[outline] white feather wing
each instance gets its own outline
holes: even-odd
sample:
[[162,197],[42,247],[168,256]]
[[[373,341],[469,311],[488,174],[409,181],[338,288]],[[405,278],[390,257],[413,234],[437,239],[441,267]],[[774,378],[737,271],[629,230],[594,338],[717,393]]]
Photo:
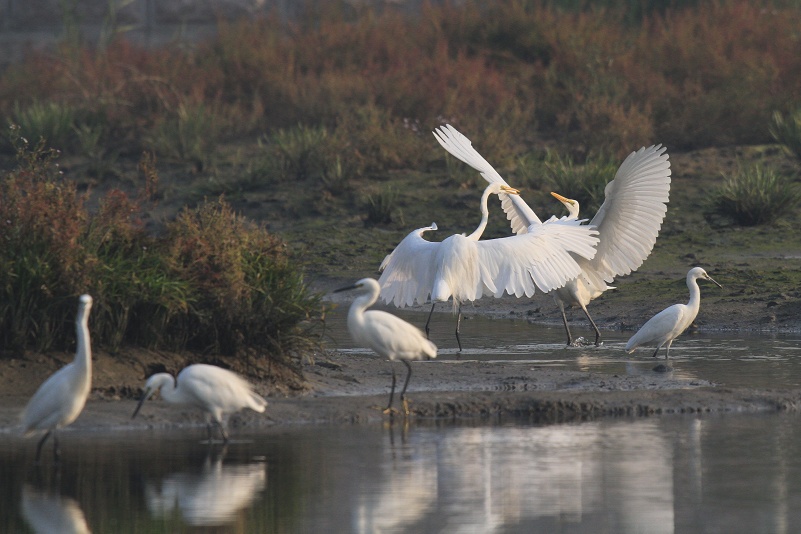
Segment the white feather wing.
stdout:
[[547,292],[562,286],[568,281],[578,276],[581,271],[573,255],[589,258],[593,257],[598,239],[596,230],[590,226],[582,225],[581,221],[560,219],[550,221],[546,224],[532,225],[527,233],[508,237],[477,242],[481,280],[485,287],[485,293],[498,297],[505,292],[518,297],[533,295],[538,287],[539,291]]
[[[449,124],[438,128],[434,132],[435,137],[442,147],[459,160],[469,165],[479,172],[487,182],[509,185],[491,165],[472,146],[471,141]],[[527,232],[529,226],[542,223],[540,219],[519,195],[511,195],[503,193],[497,195],[501,201],[502,208],[510,222],[514,233],[518,234]]]
[[381,288],[380,298],[387,304],[391,303],[398,307],[412,306],[416,301],[420,305],[427,301],[433,284],[436,270],[435,256],[442,243],[426,241],[422,236],[426,231],[437,230],[436,224],[431,226],[417,229],[409,233],[390,254],[385,257],[380,267],[382,273],[378,281]]
[[589,277],[612,282],[615,277],[629,274],[638,268],[651,253],[666,213],[671,181],[670,163],[664,147],[656,145],[633,152],[622,163],[613,180],[608,183],[605,189],[605,200],[590,224],[598,227],[600,239],[595,257],[589,261],[580,261],[585,272]]

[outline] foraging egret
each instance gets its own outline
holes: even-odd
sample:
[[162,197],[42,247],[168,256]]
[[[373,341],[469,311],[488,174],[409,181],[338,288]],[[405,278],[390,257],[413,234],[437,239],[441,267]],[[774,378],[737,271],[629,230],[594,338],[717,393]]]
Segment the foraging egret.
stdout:
[[481,222],[470,235],[453,235],[440,242],[432,242],[422,238],[425,232],[437,229],[435,224],[411,231],[383,261],[379,269],[383,271],[379,281],[382,299],[399,307],[409,306],[417,302],[422,305],[430,295],[432,306],[425,329],[427,333],[435,304],[453,298],[454,311],[458,311],[456,335],[460,350],[459,328],[462,302],[476,300],[486,295],[501,296],[504,292],[519,297],[523,295],[532,296],[537,289],[546,292],[561,286],[580,273],[580,268],[573,255],[591,258],[595,253],[596,231],[576,220],[556,219],[529,229],[525,234],[498,239],[480,240],[488,221],[487,201],[491,194],[518,197],[518,191],[503,183],[491,183],[485,188],[480,201]]
[[695,267],[687,273],[686,282],[690,292],[690,298],[688,304],[675,304],[660,312],[646,322],[628,341],[625,350],[631,354],[637,347],[644,344],[655,343],[657,347],[652,356],[655,357],[662,346],[666,344],[666,361],[669,357],[669,351],[673,341],[690,326],[695,319],[700,309],[700,289],[696,280],[701,279],[710,281],[722,289],[720,284],[710,277],[702,267]]
[[394,361],[399,359],[407,368],[407,374],[401,395],[405,416],[409,414],[406,392],[412,372],[409,361],[436,358],[437,348],[418,328],[399,318],[384,311],[367,309],[377,301],[380,291],[379,283],[371,278],[364,278],[352,285],[335,290],[335,292],[358,289],[363,291],[354,300],[349,309],[347,323],[352,338],[357,344],[368,347],[381,356],[389,359],[392,365],[392,385],[388,404],[385,413],[391,413],[396,380]]
[[[671,180],[670,164],[664,147],[656,145],[633,152],[623,161],[614,179],[605,186],[605,200],[589,224],[597,229],[599,241],[596,255],[591,258],[574,256],[582,271],[551,293],[560,309],[567,336],[567,345],[574,344],[565,313],[565,306],[580,306],[596,333],[595,345],[600,345],[601,334],[587,310],[587,305],[605,291],[613,288],[608,285],[615,277],[627,275],[641,266],[652,250],[666,212]],[[506,183],[493,167],[473,148],[470,140],[449,124],[434,131],[435,137],[449,153],[475,169],[490,183]],[[515,234],[524,234],[543,224],[522,198],[500,194],[499,199]],[[555,194],[569,211],[568,220],[578,220],[579,206],[577,202]]]
[[225,427],[230,414],[246,408],[260,413],[264,412],[267,402],[252,390],[252,386],[244,379],[233,372],[213,365],[203,364],[194,364],[184,368],[175,379],[170,373],[157,373],[147,379],[143,394],[132,416],[136,417],[144,402],[159,391],[163,399],[169,403],[193,406],[205,412],[207,420],[207,430],[210,443],[212,436],[212,420],[219,429],[225,443],[229,440]]
[[53,434],[54,450],[54,461],[59,462],[60,452],[57,436],[57,430],[72,423],[82,412],[91,389],[92,368],[91,359],[91,349],[88,320],[93,301],[91,295],[80,296],[76,321],[77,348],[74,360],[49,377],[39,388],[28,403],[21,417],[22,429],[26,437],[41,431],[47,431],[37,445],[36,460],[38,464],[43,445],[49,436]]

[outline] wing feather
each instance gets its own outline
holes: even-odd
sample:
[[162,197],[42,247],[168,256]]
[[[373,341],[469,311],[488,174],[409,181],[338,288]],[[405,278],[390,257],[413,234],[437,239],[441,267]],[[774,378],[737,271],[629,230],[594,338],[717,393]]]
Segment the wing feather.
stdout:
[[442,243],[430,242],[422,237],[425,232],[438,229],[435,223],[428,227],[418,228],[407,235],[390,254],[385,257],[380,267],[382,273],[378,281],[381,288],[380,298],[387,304],[391,303],[398,307],[412,306],[416,301],[420,305],[427,301],[433,285],[436,269],[435,256]]
[[670,163],[664,147],[655,145],[631,153],[620,166],[614,179],[608,183],[605,189],[605,201],[590,223],[598,228],[600,240],[597,253],[591,261],[580,261],[585,272],[592,277],[610,282],[617,276],[626,275],[637,269],[651,253],[666,213],[671,181]]
[[[449,124],[433,130],[435,137],[442,147],[459,160],[469,165],[479,172],[487,182],[509,185],[492,166],[472,146],[471,141]],[[509,195],[505,193],[498,194],[502,206],[515,234],[527,233],[529,226],[542,223],[540,219],[519,195]]]
[[581,270],[573,255],[589,259],[593,257],[598,239],[596,230],[575,220],[557,219],[538,225],[532,225],[527,233],[508,237],[477,242],[481,281],[485,288],[485,293],[500,297],[504,292],[519,297],[533,295],[537,289],[545,293],[562,286],[568,281],[578,276]]

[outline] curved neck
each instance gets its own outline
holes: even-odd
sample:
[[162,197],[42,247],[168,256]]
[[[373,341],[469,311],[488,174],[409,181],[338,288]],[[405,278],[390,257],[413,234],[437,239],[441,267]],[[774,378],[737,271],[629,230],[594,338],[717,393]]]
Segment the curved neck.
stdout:
[[91,347],[90,336],[88,326],[88,314],[86,309],[82,309],[79,313],[76,323],[77,346],[75,359],[74,361],[76,365],[83,367],[91,371]]
[[690,298],[688,304],[690,308],[697,310],[700,308],[700,288],[695,278],[687,277],[687,285],[690,292]]
[[170,374],[165,373],[164,382],[159,389],[161,397],[166,401],[172,403],[177,403],[179,404],[183,402],[183,397],[177,386],[177,379]]
[[480,202],[480,209],[482,217],[480,222],[475,231],[466,237],[471,240],[475,241],[479,240],[487,226],[488,220],[488,199],[491,193],[489,188],[485,189]]

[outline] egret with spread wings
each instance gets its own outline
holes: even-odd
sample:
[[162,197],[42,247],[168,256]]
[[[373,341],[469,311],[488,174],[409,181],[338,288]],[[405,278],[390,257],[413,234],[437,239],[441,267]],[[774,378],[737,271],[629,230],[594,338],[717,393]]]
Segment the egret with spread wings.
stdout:
[[[615,277],[627,275],[641,266],[652,250],[666,213],[671,180],[670,164],[664,147],[657,145],[632,152],[620,166],[614,179],[605,186],[605,201],[588,225],[597,228],[599,241],[594,257],[573,256],[581,268],[580,273],[550,292],[561,311],[569,345],[573,344],[565,313],[565,306],[577,306],[582,309],[595,330],[595,344],[600,345],[601,334],[587,310],[587,305],[610,287]],[[435,137],[449,153],[478,171],[490,183],[507,184],[497,171],[473,148],[470,140],[449,124],[434,131]],[[498,194],[514,234],[523,235],[550,222],[543,223],[521,197]],[[569,210],[568,220],[578,221],[579,206],[576,201],[557,196]]]
[[459,328],[462,302],[470,302],[489,295],[499,297],[505,293],[519,297],[533,295],[537,289],[545,293],[559,287],[581,273],[575,257],[592,258],[598,241],[595,229],[567,217],[538,224],[522,234],[498,239],[480,240],[488,221],[487,199],[493,194],[518,197],[518,191],[503,183],[492,183],[484,190],[480,204],[481,220],[476,230],[469,235],[453,235],[440,242],[427,241],[422,234],[437,229],[436,224],[414,230],[385,258],[380,267],[383,272],[379,280],[382,300],[400,307],[426,303],[429,298],[433,304],[426,325],[427,335],[432,312],[436,303],[453,299],[454,311],[458,311],[456,334],[460,352]]

